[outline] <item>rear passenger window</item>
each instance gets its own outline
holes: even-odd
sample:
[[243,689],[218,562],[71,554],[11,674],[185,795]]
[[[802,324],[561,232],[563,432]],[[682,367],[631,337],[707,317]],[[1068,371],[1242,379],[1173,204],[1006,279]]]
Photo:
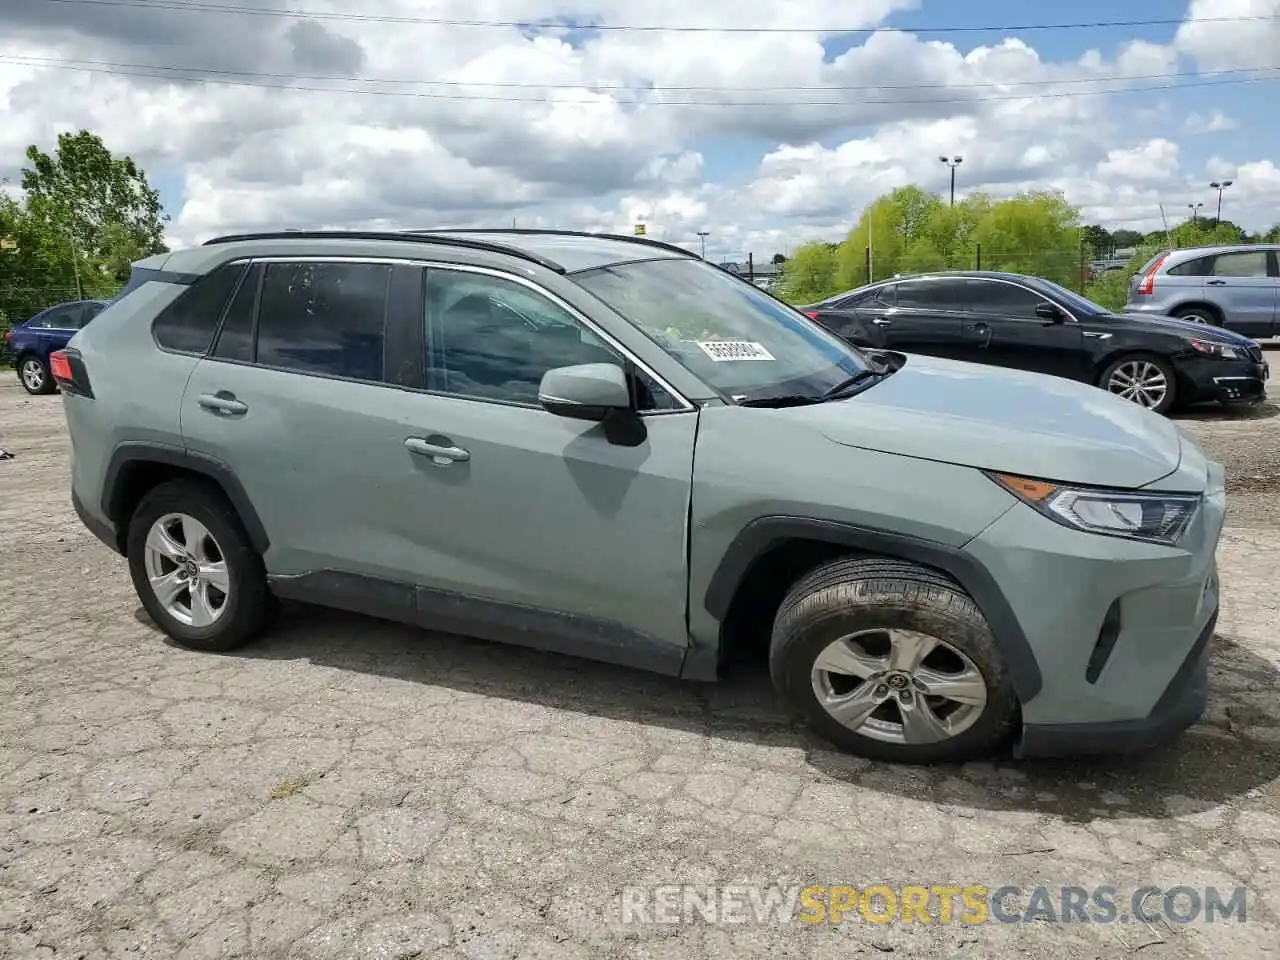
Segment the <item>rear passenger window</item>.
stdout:
[[153,324],[152,331],[156,342],[164,349],[182,353],[203,355],[208,351],[222,313],[246,267],[243,262],[225,265],[202,277],[159,314]]
[[256,361],[261,365],[308,373],[371,381],[383,380],[384,328],[392,266],[385,264],[363,263],[300,262],[296,263],[273,263],[267,264],[259,302]]
[[1172,267],[1167,270],[1167,275],[1196,277],[1210,275],[1213,258],[1201,257]]
[[1253,278],[1264,278],[1268,276],[1267,251],[1242,251],[1217,255],[1214,259],[1213,276],[1220,277]]
[[258,288],[263,268],[263,264],[254,264],[245,276],[228,308],[213,352],[214,356],[223,359],[249,362],[253,360],[253,325]]

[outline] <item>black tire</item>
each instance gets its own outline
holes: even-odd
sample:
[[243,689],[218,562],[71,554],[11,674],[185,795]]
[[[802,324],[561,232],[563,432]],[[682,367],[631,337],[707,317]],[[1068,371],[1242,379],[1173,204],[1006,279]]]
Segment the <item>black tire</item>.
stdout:
[[[227,651],[243,646],[259,634],[265,624],[270,607],[270,594],[261,557],[254,551],[235,511],[216,484],[196,480],[180,479],[163,482],[144,495],[130,519],[127,541],[127,555],[131,576],[138,596],[152,621],[178,644],[197,651]],[[149,579],[145,563],[145,545],[148,534],[154,522],[169,513],[186,514],[203,524],[214,539],[226,564],[230,589],[225,601],[227,607],[213,624],[200,628],[183,623],[167,611],[156,596]]]
[[[878,760],[909,764],[955,762],[992,756],[1015,734],[1019,708],[1006,667],[980,609],[957,584],[934,570],[894,559],[839,559],[818,567],[795,584],[780,607],[774,623],[770,652],[770,671],[776,689],[803,714],[821,736],[850,753]],[[811,680],[815,659],[833,641],[857,632],[878,629],[912,630],[942,639],[968,657],[981,673],[988,689],[981,715],[966,729],[951,738],[931,743],[891,743],[865,736],[840,723],[820,704]]]
[[[27,354],[18,358],[17,369],[20,382],[27,393],[34,395],[48,395],[55,391],[56,385],[47,361],[33,354]],[[41,377],[39,388],[34,389],[29,385],[24,374],[24,369],[28,363],[38,365]]]
[[1178,319],[1191,320],[1211,326],[1223,327],[1223,317],[1217,309],[1208,305],[1189,305],[1175,309],[1171,315]]
[[[1135,353],[1123,355],[1115,359],[1103,370],[1097,384],[1101,389],[1109,390],[1108,385],[1113,375],[1122,365],[1137,362],[1149,363],[1158,368],[1165,379],[1167,389],[1162,400],[1154,406],[1145,408],[1160,414],[1168,413],[1177,402],[1177,383],[1175,371],[1168,361],[1154,354]],[[1134,399],[1135,404],[1141,405]]]

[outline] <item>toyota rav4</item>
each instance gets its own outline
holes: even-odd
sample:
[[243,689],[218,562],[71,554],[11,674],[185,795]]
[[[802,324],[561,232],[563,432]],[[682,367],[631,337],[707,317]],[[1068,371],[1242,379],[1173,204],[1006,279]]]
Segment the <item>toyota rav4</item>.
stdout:
[[233,236],[138,262],[123,294],[51,360],[73,442],[72,501],[85,525],[127,560],[140,601],[161,630],[190,649],[230,650],[262,631],[274,595],[468,635],[590,657],[704,682],[718,678],[733,655],[763,643],[777,690],[830,741],[859,755],[920,763],[987,755],[1012,741],[1019,756],[1143,749],[1192,724],[1205,707],[1208,648],[1219,606],[1214,557],[1225,510],[1223,471],[1166,419],[1092,387],[1046,376],[849,346],[779,300],[680,248],[641,238],[517,231],[295,232]]

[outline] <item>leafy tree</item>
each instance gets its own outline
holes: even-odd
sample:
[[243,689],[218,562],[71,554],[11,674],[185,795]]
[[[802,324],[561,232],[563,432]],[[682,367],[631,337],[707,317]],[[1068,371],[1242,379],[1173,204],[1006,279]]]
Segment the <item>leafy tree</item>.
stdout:
[[1135,247],[1143,243],[1146,239],[1142,233],[1127,229],[1115,230],[1111,235],[1111,240],[1113,245],[1113,249],[1125,249]]
[[787,262],[787,257],[781,253],[775,253],[771,259],[772,264],[781,266]]
[[1082,235],[1091,255],[1095,258],[1105,258],[1110,256],[1115,247],[1112,234],[1100,225],[1088,225],[1082,228]]
[[783,265],[782,291],[785,298],[793,303],[811,303],[835,292],[836,252],[829,243],[815,242],[800,246]]
[[88,295],[110,289],[127,279],[129,263],[143,256],[166,251],[162,234],[168,218],[164,213],[156,190],[151,187],[145,174],[130,156],[115,157],[98,136],[84,129],[76,134],[60,134],[54,155],[45,154],[35,144],[27,148],[21,184],[26,196],[26,215],[41,225],[47,245],[64,248]]

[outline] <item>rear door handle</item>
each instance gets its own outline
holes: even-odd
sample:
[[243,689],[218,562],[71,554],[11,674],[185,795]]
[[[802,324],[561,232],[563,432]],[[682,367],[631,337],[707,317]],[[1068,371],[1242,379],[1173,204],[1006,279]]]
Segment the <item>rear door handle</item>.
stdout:
[[248,409],[246,404],[236,399],[232,394],[225,392],[213,395],[207,394],[200,395],[196,400],[202,408],[216,412],[238,415],[246,413]]
[[1207,285],[1216,286],[1222,286],[1227,285],[1227,281],[1218,279],[1219,280],[1211,280],[1207,281]]
[[405,447],[413,454],[431,457],[433,463],[444,466],[454,462],[465,462],[470,460],[470,452],[453,444],[445,438],[436,438],[444,441],[440,443],[432,443],[427,439],[416,437],[409,437],[404,442]]
[[892,320],[882,317],[876,317],[871,319],[871,323],[878,326],[887,326],[892,324]]

